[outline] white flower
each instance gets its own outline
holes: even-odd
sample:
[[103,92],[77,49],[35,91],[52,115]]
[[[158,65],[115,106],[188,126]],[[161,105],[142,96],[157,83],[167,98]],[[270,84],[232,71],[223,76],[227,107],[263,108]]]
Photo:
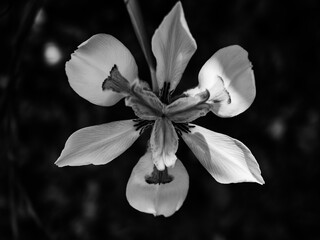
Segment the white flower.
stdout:
[[181,207],[187,194],[189,183],[189,177],[182,163],[176,156],[180,135],[200,162],[219,183],[254,182],[264,184],[258,164],[250,151],[244,144],[237,140],[190,123],[194,120],[211,112],[221,117],[230,117],[240,114],[250,106],[256,96],[253,70],[246,51],[238,45],[230,46],[219,50],[205,63],[199,73],[199,82],[198,86],[173,99],[172,94],[179,82],[185,69],[197,46],[188,28],[180,1],[164,19],[152,38],[152,50],[157,62],[156,73],[157,86],[152,89],[161,89],[153,93],[146,83],[139,80],[137,68],[134,58],[127,48],[115,38],[106,34],[98,34],[81,44],[71,56],[71,60],[66,63],[66,71],[70,85],[80,96],[95,104],[102,106],[112,106],[124,97],[126,105],[132,108],[139,119],[119,121],[80,129],[70,136],[56,164],[60,166],[76,166],[90,164],[106,164],[120,155],[133,144],[146,128],[153,127],[146,154],[141,158],[133,170],[128,183],[126,193],[130,205],[140,211],[157,215],[170,216]]

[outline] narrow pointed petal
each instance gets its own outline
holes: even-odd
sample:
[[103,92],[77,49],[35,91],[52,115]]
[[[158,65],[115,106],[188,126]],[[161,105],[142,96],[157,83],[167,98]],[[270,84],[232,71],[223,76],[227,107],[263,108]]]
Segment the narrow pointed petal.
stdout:
[[116,65],[122,76],[130,82],[137,78],[138,75],[137,66],[133,57],[129,50],[119,41],[111,35],[103,34],[96,34],[80,45],[76,51],[71,55],[71,59],[66,64],[66,72],[71,87],[82,97],[94,104],[102,106],[111,106],[118,102],[124,96],[111,90],[103,90],[102,86],[104,81],[110,74],[111,69]]
[[251,63],[249,60],[247,51],[239,46],[235,45],[218,50],[204,65],[199,72],[199,87],[201,90],[208,89],[210,93],[210,100],[214,103],[212,110],[215,114],[221,117],[231,117],[239,114],[246,110],[252,103],[256,94],[255,81]]
[[244,144],[237,140],[222,134],[214,132],[196,125],[190,129],[191,133],[182,133],[182,137],[183,139],[201,163],[216,180],[221,183],[253,182],[256,182],[260,184],[264,184],[259,165],[250,151]]
[[84,128],[77,131],[69,137],[61,154],[55,164],[60,167],[67,166],[78,166],[90,164],[99,165],[108,163],[120,155],[130,147],[136,140],[139,136],[139,132],[134,128],[135,122],[132,120],[127,120],[123,121],[118,121],[100,125]]
[[170,83],[170,91],[174,90],[179,82],[186,67],[190,59],[196,50],[196,43],[191,34],[186,22],[182,6],[180,2],[178,2],[164,19],[157,30],[155,32],[152,39],[152,50],[156,58],[157,63],[156,72],[159,88],[162,89],[164,85],[164,81]]
[[147,183],[146,179],[152,174],[154,167],[151,153],[147,152],[139,161],[133,169],[126,189],[126,196],[128,201],[131,206],[139,211],[152,214],[156,216],[161,215],[167,217],[173,214],[182,206],[187,194],[189,186],[189,177],[187,172],[180,160],[177,160],[175,166],[168,169],[168,174],[173,177],[173,181],[162,184]]

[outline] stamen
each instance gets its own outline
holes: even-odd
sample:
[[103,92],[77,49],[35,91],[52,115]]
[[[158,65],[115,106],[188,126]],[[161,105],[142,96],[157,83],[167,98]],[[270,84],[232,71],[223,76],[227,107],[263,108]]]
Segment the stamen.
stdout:
[[136,129],[136,131],[140,130],[140,135],[147,129],[152,126],[153,126],[154,122],[154,121],[147,120],[137,119],[132,120],[137,123],[134,124],[134,126]]
[[145,181],[149,184],[166,184],[172,182],[174,178],[173,176],[168,174],[168,169],[166,166],[165,169],[163,171],[159,171],[154,165],[152,174],[149,176],[145,176]]
[[177,134],[181,136],[182,134],[182,132],[187,133],[191,133],[190,128],[194,128],[196,126],[190,125],[188,124],[190,123],[178,123],[172,122],[173,125],[177,133]]

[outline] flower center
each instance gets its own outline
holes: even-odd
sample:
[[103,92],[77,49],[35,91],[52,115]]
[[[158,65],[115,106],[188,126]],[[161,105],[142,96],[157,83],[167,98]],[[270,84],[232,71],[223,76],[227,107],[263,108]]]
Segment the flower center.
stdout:
[[170,99],[173,91],[170,91],[170,82],[165,82],[162,89],[160,90],[159,97],[149,89],[147,85],[138,80],[130,82],[121,75],[116,65],[110,70],[110,76],[104,81],[102,86],[103,90],[110,89],[125,96],[126,105],[131,107],[139,119],[133,121],[136,129],[141,134],[149,127],[153,125],[150,140],[150,147],[152,154],[152,160],[155,166],[156,170],[153,171],[152,175],[148,177],[148,181],[156,184],[168,182],[170,179],[167,174],[166,169],[174,166],[177,158],[175,155],[178,147],[178,135],[190,132],[188,123],[201,116],[205,115],[210,109],[210,105],[206,103],[209,98],[210,94],[207,90],[198,93],[194,96],[182,95],[174,99]]

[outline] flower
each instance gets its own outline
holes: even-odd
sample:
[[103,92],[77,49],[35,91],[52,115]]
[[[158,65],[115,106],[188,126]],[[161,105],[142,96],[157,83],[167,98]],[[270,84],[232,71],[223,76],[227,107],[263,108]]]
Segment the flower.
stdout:
[[182,163],[176,156],[180,136],[205,168],[219,183],[254,182],[264,184],[258,164],[249,149],[241,142],[225,135],[217,133],[191,123],[194,120],[211,112],[221,117],[231,117],[239,114],[246,110],[254,100],[256,92],[252,66],[244,49],[236,45],[220,49],[205,63],[199,73],[199,85],[177,97],[171,97],[189,61],[197,47],[187,25],[181,3],[179,1],[164,19],[152,37],[152,51],[156,59],[156,85],[152,88],[160,90],[153,92],[146,82],[141,81],[138,77],[137,65],[132,55],[124,45],[111,35],[103,34],[95,35],[80,45],[66,64],[66,71],[70,85],[79,95],[92,103],[102,106],[112,106],[124,97],[126,106],[131,107],[138,119],[119,121],[80,129],[69,137],[61,154],[56,163],[59,167],[91,164],[98,165],[110,162],[128,149],[147,128],[152,128],[151,134],[146,153],[140,159],[134,168],[127,185],[126,194],[129,204],[137,210],[156,215],[170,216],[181,207],[187,195],[189,184],[189,177]]

